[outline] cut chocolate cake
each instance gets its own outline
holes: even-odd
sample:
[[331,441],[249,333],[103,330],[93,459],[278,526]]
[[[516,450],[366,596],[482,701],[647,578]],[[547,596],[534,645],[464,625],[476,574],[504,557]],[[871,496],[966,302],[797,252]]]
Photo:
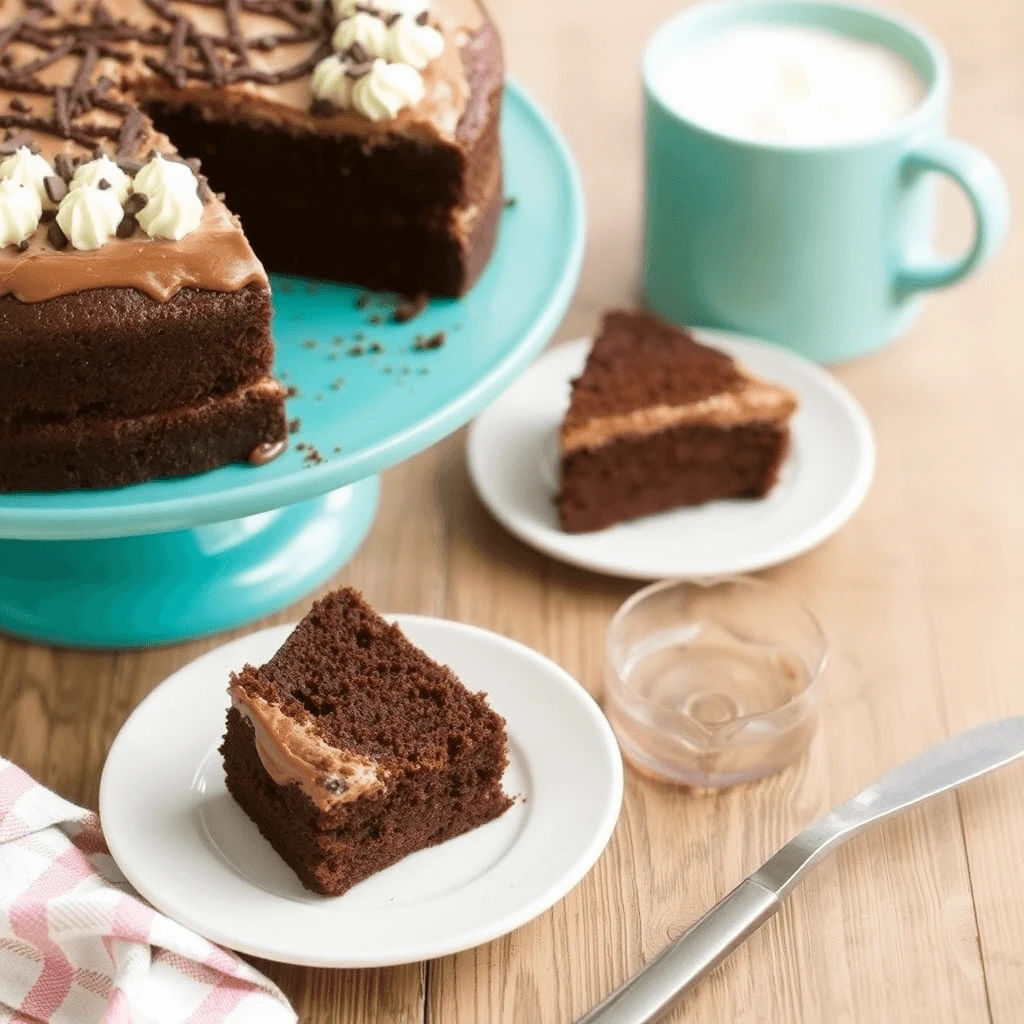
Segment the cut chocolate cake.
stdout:
[[[0,461],[0,490],[87,488],[198,472],[245,457],[263,461],[285,444],[284,391],[272,380],[269,281],[248,240],[270,267],[409,294],[462,294],[481,272],[493,246],[503,200],[498,132],[503,75],[500,47],[493,25],[474,0],[9,0],[0,9],[0,228],[0,450],[29,446],[17,459]],[[247,232],[207,184],[206,174],[245,221]]]
[[562,527],[567,533],[592,531],[649,514],[724,498],[760,498],[774,486],[790,445],[789,420],[798,405],[794,396],[782,387],[754,378],[724,352],[697,342],[689,332],[671,327],[644,313],[619,311],[607,314],[581,376],[573,382],[570,406],[560,429],[561,487],[556,503]]
[[356,591],[346,588],[319,600],[272,659],[259,669],[248,665],[232,676],[226,734],[221,748],[229,792],[308,889],[334,896],[413,852],[442,842],[499,817],[512,803],[501,787],[507,760],[504,720],[488,707],[484,694],[468,692],[451,670],[431,660],[392,625],[376,614]]

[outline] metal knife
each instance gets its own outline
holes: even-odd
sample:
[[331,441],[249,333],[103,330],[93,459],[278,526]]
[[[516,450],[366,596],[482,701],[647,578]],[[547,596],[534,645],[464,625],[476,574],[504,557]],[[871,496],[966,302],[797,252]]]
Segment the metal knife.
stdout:
[[645,1024],[669,1008],[676,998],[723,959],[779,909],[784,898],[816,864],[865,829],[924,801],[962,785],[1024,756],[1024,717],[1013,717],[981,726],[955,736],[895,769],[795,837],[618,990],[579,1020],[577,1024]]

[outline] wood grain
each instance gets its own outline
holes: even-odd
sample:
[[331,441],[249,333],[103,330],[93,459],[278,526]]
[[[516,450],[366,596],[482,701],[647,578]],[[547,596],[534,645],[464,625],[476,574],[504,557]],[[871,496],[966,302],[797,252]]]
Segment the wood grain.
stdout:
[[[1024,708],[1024,663],[1019,640],[1024,616],[1024,420],[1020,285],[1024,270],[1024,233],[1017,227],[995,263],[967,284],[932,297],[921,321],[896,347],[836,371],[865,405],[877,433],[880,464],[870,498],[852,523],[819,550],[768,574],[797,590],[822,617],[832,646],[822,726],[804,762],[774,779],[710,796],[672,789],[628,773],[624,811],[611,844],[589,877],[557,907],[504,940],[433,963],[379,971],[337,972],[258,964],[283,986],[307,1024],[562,1024],[573,1020],[713,903],[797,829],[884,770],[955,731]],[[669,1019],[710,1024],[875,1021],[1015,1024],[1024,1018],[1024,768],[1012,768],[865,836],[818,870],[775,919],[702,984]],[[509,538],[480,508],[465,475],[462,437],[458,435],[386,475],[381,513],[363,549],[335,582],[355,582],[379,608],[450,616],[513,636],[557,660],[596,696],[601,692],[603,632],[611,613],[634,587],[557,564]],[[599,0],[492,0],[513,72],[559,120],[581,165],[589,206],[589,244],[581,286],[558,338],[586,334],[602,309],[634,295],[642,211],[639,52],[653,27],[680,6],[676,0],[635,0],[625,8]],[[0,751],[73,800],[95,806],[101,765],[116,731],[135,704],[171,671],[220,642],[219,638],[145,653],[83,654],[0,640]],[[925,23],[950,51],[954,77],[951,130],[985,148],[999,162],[1017,202],[1024,202],[1024,10],[1018,0],[899,0],[890,6]],[[964,204],[947,189],[942,239],[955,249],[968,235]],[[309,599],[276,618],[281,622],[303,614]]]

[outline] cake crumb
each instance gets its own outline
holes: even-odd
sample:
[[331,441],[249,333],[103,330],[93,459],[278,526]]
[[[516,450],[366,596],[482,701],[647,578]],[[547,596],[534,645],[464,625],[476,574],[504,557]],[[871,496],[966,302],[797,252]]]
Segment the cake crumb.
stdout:
[[286,390],[286,397],[291,398],[299,396],[299,389],[293,385],[290,385]]
[[355,300],[355,305],[358,310],[364,310],[369,306],[372,300],[372,294],[363,291]]
[[356,345],[348,350],[347,355],[355,357],[362,356],[365,350],[362,345]]
[[384,321],[382,316],[378,313],[371,313],[368,318],[368,322],[372,325],[376,326],[382,324]]
[[418,336],[413,346],[414,351],[422,351],[439,349],[443,346],[446,340],[446,336],[444,331],[440,331],[428,337]]
[[392,318],[395,323],[405,323],[410,321],[420,314],[426,307],[429,299],[425,293],[420,293],[414,297],[405,300],[395,307]]
[[345,384],[345,377],[339,377],[332,381],[329,386],[331,390],[336,391],[340,390]]
[[517,197],[513,196],[507,196],[504,202],[504,209],[513,209],[517,207],[519,202]]
[[325,461],[315,446],[308,446],[308,449],[303,459],[304,465],[310,466],[322,464]]
[[302,341],[301,346],[305,349],[311,350],[318,348],[318,342],[314,339],[310,338]]
[[386,351],[384,346],[378,341],[373,341],[369,348],[369,352],[377,354],[382,353]]
[[294,434],[301,430],[302,423],[301,418],[296,417],[288,422],[288,430],[289,434]]

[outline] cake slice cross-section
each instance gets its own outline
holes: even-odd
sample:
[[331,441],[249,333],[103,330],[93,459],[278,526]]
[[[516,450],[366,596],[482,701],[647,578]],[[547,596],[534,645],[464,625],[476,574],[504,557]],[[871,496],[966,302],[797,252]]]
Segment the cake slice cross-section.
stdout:
[[334,896],[413,852],[447,840],[501,816],[513,803],[501,787],[507,760],[505,721],[488,706],[484,694],[469,692],[450,669],[435,662],[374,611],[356,590],[342,589],[316,603],[278,652],[260,669],[247,665],[231,678],[226,734],[221,748],[229,792],[309,890]]
[[560,428],[561,486],[556,502],[562,529],[571,533],[593,531],[646,515],[720,499],[764,497],[774,487],[790,446],[789,421],[797,407],[797,400],[786,388],[755,378],[727,354],[697,341],[689,332],[665,324],[642,312],[617,311],[607,314],[581,375],[573,382],[570,406]]

